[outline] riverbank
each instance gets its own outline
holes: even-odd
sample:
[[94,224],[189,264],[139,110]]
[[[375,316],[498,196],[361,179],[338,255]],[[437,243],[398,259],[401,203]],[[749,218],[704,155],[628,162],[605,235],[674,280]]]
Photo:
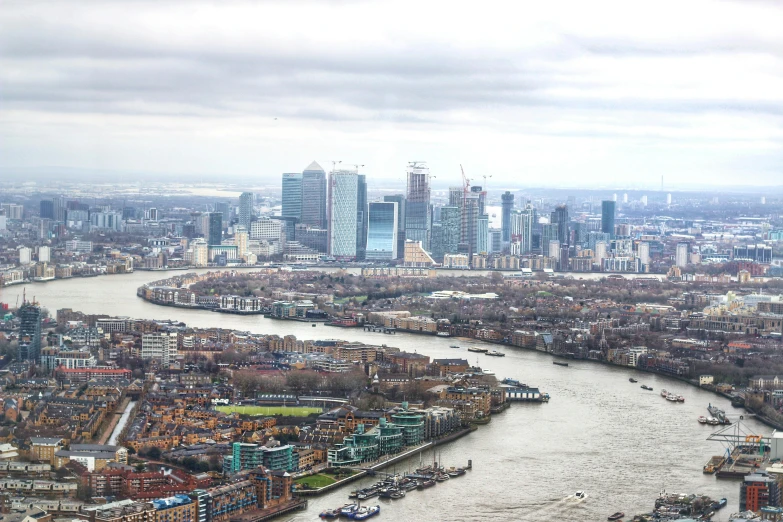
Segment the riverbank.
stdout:
[[358,473],[318,489],[308,489],[296,490],[296,494],[300,496],[317,496],[332,491],[366,476],[371,476],[377,471],[384,469],[410,457],[421,453],[427,450],[456,440],[476,431],[476,427],[469,427],[458,431],[437,439],[430,441],[405,452],[391,456],[387,459],[369,466]]

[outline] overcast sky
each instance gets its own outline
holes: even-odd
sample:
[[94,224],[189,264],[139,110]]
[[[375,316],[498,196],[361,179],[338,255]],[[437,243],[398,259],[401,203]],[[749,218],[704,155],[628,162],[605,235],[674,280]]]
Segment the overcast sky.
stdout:
[[423,0],[280,2],[57,1],[3,0],[0,6],[0,166],[4,177],[16,167],[55,166],[258,179],[301,170],[315,159],[328,169],[331,159],[361,165],[370,178],[403,179],[407,160],[427,160],[438,183],[458,182],[460,163],[472,178],[492,174],[495,186],[659,186],[662,174],[667,186],[706,184],[783,184],[783,1],[664,1],[430,2]]

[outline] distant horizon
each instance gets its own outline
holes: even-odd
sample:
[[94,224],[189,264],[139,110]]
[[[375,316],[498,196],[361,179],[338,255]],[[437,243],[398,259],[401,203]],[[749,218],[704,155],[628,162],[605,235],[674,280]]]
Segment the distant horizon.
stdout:
[[[12,167],[0,167],[0,172],[5,174],[24,173],[25,177],[24,182],[49,183],[56,181],[63,183],[81,183],[101,181],[107,184],[116,183],[123,186],[148,183],[161,184],[203,185],[231,187],[240,192],[253,188],[280,187],[283,172],[261,176],[230,175],[217,173],[177,174],[158,172],[143,172],[131,170],[98,169],[66,166]],[[490,180],[488,185],[491,192],[530,190],[624,191],[629,193],[642,192],[649,194],[687,192],[755,194],[768,195],[783,194],[783,183],[772,185],[731,184],[711,183],[709,189],[702,184],[684,183],[669,185],[664,178],[664,189],[660,188],[660,178],[657,186],[628,186],[605,184],[582,185],[557,183],[547,184],[527,184],[513,185],[506,182],[496,185]],[[361,168],[360,173],[368,175],[369,189],[382,190],[405,190],[405,180],[377,177]],[[433,190],[443,191],[453,186],[459,186],[462,182],[459,176],[453,176],[453,181],[440,181],[445,176],[433,175],[431,186]],[[124,180],[118,182],[108,179],[101,179],[108,175],[136,175],[136,181]],[[70,177],[81,173],[85,175],[80,179],[51,179],[63,176],[67,173]],[[470,183],[474,185],[484,186],[483,179]],[[298,172],[290,168],[284,172]],[[330,169],[324,168],[328,176]],[[159,179],[163,176],[167,179]]]

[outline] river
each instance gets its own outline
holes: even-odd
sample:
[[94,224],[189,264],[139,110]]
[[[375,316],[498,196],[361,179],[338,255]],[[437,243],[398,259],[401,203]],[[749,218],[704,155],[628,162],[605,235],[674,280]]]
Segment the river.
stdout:
[[[711,401],[732,414],[739,413],[725,399],[666,377],[578,360],[565,367],[553,365],[551,356],[518,348],[492,346],[508,354],[504,359],[478,355],[480,365],[494,371],[498,378],[514,377],[553,396],[549,404],[516,404],[473,433],[437,449],[445,466],[464,465],[472,458],[474,469],[464,476],[396,501],[372,499],[383,507],[379,519],[423,521],[514,520],[543,521],[599,521],[618,510],[631,514],[650,510],[659,491],[701,493],[717,498],[727,497],[730,505],[713,520],[727,520],[729,513],[738,511],[739,482],[702,474],[702,467],[710,456],[724,453],[721,444],[705,440],[713,428],[696,423]],[[470,342],[401,333],[390,335],[295,322],[276,321],[258,316],[242,316],[156,306],[135,296],[136,288],[143,283],[166,277],[164,273],[138,273],[25,285],[28,297],[32,296],[54,314],[58,308],[71,308],[85,312],[153,319],[178,319],[192,326],[233,328],[261,333],[294,334],[300,339],[337,338],[380,344],[384,343],[434,358],[461,357],[475,363],[477,354],[465,351]],[[308,510],[289,516],[287,520],[313,520],[322,509],[345,504],[349,490],[363,482],[311,499]],[[13,303],[23,290],[21,285],[0,289],[0,301]],[[659,396],[661,387],[685,396],[685,403],[672,403]],[[767,435],[772,431],[751,418],[743,421],[751,432]],[[562,500],[581,488],[589,495],[581,504]],[[418,466],[418,456],[396,465],[397,472]],[[655,388],[652,392],[640,389],[642,382]],[[628,382],[631,375],[639,380],[639,385]],[[454,343],[463,346],[460,350],[448,347]],[[433,459],[429,452],[424,461]]]

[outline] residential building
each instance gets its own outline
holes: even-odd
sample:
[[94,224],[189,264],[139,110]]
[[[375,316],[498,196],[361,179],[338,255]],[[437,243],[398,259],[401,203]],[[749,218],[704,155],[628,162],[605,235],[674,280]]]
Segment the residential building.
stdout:
[[602,233],[609,234],[611,238],[614,238],[616,202],[611,200],[602,201],[601,228]]
[[157,332],[153,333],[144,333],[142,337],[141,359],[149,359],[158,361],[165,367],[175,360],[177,353],[177,333],[173,332],[169,333],[165,332]]
[[765,507],[779,507],[783,506],[781,494],[781,484],[774,478],[766,473],[752,473],[744,477],[740,487],[740,511],[751,511],[758,512]]
[[676,245],[675,258],[675,266],[682,268],[687,266],[689,262],[688,256],[690,249],[690,245],[687,243],[679,243]]
[[19,361],[31,361],[37,364],[40,358],[41,346],[41,319],[42,321],[41,308],[30,303],[24,303],[19,309],[17,314],[20,319],[20,326],[17,357]]
[[420,241],[425,249],[430,250],[430,234],[432,213],[430,203],[431,196],[430,181],[430,172],[425,162],[410,162],[407,168],[407,188],[405,212],[405,222],[406,240]]
[[441,208],[441,217],[440,221],[441,225],[442,247],[444,254],[454,254],[458,252],[460,242],[461,228],[461,215],[460,208],[456,206],[446,206]]
[[246,230],[250,230],[250,224],[254,217],[254,194],[250,192],[244,192],[240,195],[239,202],[239,207],[238,211],[239,217],[239,225],[245,227]]
[[510,242],[511,238],[511,215],[514,205],[514,195],[508,191],[507,191],[501,195],[501,240],[504,244]]
[[178,494],[170,497],[153,500],[152,504],[155,510],[153,522],[197,522],[198,510],[197,502],[192,499],[187,495],[183,494]]
[[434,261],[430,255],[423,248],[421,241],[406,240],[405,245],[404,262],[405,266],[418,267],[429,267],[434,265]]

